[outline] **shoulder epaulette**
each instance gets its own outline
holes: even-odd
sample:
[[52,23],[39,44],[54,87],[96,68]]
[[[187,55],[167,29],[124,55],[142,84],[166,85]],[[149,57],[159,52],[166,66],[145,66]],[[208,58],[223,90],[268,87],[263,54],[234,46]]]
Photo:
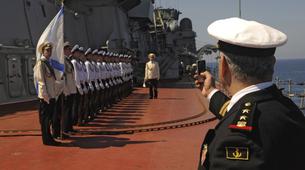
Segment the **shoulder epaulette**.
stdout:
[[229,125],[229,128],[232,129],[244,131],[249,131],[249,132],[253,130],[253,125],[252,127],[253,119],[253,115],[255,111],[256,106],[256,102],[252,102],[248,101],[248,102],[243,103],[238,111],[238,112],[232,123],[232,124]]
[[241,104],[237,114],[236,115],[233,121],[229,126],[230,129],[233,129],[243,131],[251,132],[253,129],[253,120],[256,109],[258,103],[273,99],[273,96],[269,93],[266,92],[265,89],[261,91],[260,90],[260,95],[250,95],[246,101]]

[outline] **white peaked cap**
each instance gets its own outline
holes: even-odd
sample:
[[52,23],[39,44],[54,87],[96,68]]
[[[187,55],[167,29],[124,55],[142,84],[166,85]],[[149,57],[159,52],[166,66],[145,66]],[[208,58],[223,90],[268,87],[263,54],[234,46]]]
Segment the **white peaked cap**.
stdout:
[[71,51],[72,52],[77,51],[75,50],[79,50],[79,45],[78,44],[74,45],[74,46]]
[[85,53],[85,55],[89,55],[87,54],[91,53],[92,49],[91,51],[91,48],[88,48]]
[[269,26],[260,23],[255,21],[250,21],[238,18],[229,18],[227,19],[217,20],[208,26],[207,30],[209,34],[221,41],[231,44],[243,47],[263,49],[266,48],[274,48],[282,45],[287,42],[287,37],[285,34],[278,30]]
[[96,49],[92,51],[92,54],[98,54],[98,49]]

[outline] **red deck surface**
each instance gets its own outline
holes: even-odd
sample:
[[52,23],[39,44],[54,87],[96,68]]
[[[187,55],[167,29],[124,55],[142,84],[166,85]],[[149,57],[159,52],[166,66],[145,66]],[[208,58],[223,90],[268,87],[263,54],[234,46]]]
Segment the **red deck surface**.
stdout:
[[[48,146],[42,145],[38,121],[38,114],[36,110],[20,111],[0,116],[0,169],[92,169],[115,170],[121,169],[128,170],[192,170],[197,168],[199,156],[199,151],[202,140],[207,130],[215,125],[215,121],[193,126],[155,131],[137,133],[131,134],[109,135],[94,135],[85,132],[132,130],[146,128],[163,127],[198,121],[213,117],[207,112],[203,105],[203,101],[199,91],[195,89],[163,88],[160,89],[159,99],[153,100],[149,100],[147,94],[147,89],[140,88],[135,90],[133,94],[117,104],[112,108],[101,114],[93,121],[86,126],[80,128],[74,127],[84,133],[74,135],[69,139],[64,141],[63,146]],[[20,132],[9,130],[21,130]]]

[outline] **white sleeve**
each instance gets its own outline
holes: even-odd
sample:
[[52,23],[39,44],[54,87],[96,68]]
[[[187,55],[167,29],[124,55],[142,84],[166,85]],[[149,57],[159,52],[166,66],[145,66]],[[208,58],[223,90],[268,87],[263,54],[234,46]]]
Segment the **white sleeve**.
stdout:
[[71,62],[74,68],[74,74],[75,80],[75,84],[78,89],[81,94],[82,92],[80,81],[80,76],[79,71],[77,65],[78,64],[76,60],[72,60]]
[[90,75],[90,66],[89,61],[88,63],[86,60],[85,65],[87,71],[86,78],[87,82],[91,82]]

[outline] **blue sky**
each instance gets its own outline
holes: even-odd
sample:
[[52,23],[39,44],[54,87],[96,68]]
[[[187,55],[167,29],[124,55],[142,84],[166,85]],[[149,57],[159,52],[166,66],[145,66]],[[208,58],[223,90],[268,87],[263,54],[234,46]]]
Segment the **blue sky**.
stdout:
[[[285,45],[277,49],[276,56],[278,58],[284,59],[297,58],[305,58],[305,1],[303,0],[241,0],[242,18],[250,20],[254,20],[276,28],[280,30],[288,35],[288,43]],[[179,9],[182,13],[179,18],[189,17],[193,23],[193,28],[197,35],[196,42],[198,48],[208,43],[215,44],[216,40],[209,36],[206,29],[209,24],[216,20],[231,17],[238,17],[238,0],[156,0],[156,6],[175,8]]]

